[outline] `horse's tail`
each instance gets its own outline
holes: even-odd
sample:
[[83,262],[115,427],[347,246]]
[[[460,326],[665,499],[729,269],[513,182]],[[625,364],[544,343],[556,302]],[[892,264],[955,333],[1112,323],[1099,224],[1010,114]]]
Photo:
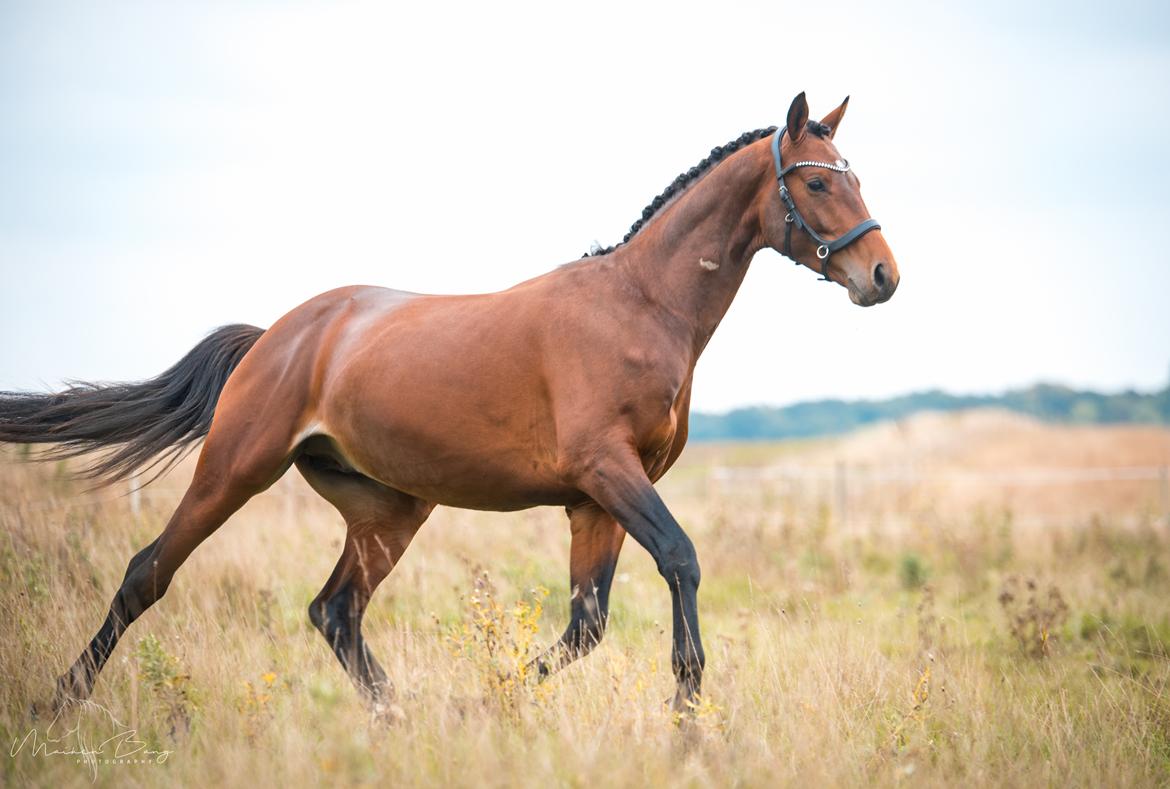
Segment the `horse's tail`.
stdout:
[[96,450],[109,450],[84,469],[83,475],[111,481],[127,477],[138,468],[151,469],[162,464],[155,476],[165,472],[192,449],[192,445],[208,433],[220,394],[233,370],[263,333],[261,328],[240,324],[221,327],[200,342],[172,368],[152,379],[135,383],[98,384],[78,382],[59,393],[0,392],[0,442],[57,444],[45,453],[45,457],[72,457]]

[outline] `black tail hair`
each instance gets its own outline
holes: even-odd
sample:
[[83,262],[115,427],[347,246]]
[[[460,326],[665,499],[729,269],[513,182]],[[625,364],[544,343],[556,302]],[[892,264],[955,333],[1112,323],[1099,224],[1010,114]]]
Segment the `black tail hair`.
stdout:
[[76,382],[60,393],[0,392],[0,442],[59,445],[44,452],[42,458],[68,458],[103,449],[110,450],[83,469],[83,476],[110,481],[126,478],[137,470],[159,469],[151,481],[182,459],[209,430],[219,396],[230,375],[264,330],[253,326],[238,324],[221,327],[206,337],[175,365],[155,378],[143,382],[103,384]]

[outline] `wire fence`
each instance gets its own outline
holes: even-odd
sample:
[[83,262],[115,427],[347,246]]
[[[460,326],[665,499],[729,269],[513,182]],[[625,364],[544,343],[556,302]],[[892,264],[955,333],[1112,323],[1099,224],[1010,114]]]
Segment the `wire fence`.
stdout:
[[[28,511],[59,511],[74,508],[93,508],[125,502],[134,515],[139,515],[146,504],[177,504],[187,489],[186,484],[168,484],[156,481],[146,487],[140,477],[134,476],[123,482],[103,487],[99,490],[64,493],[39,499],[18,502],[15,506]],[[276,498],[284,501],[288,507],[295,507],[300,501],[324,501],[310,489],[300,484],[291,476],[287,476],[270,489]]]
[[1044,485],[1087,482],[1132,481],[1161,481],[1164,490],[1170,475],[1170,466],[1105,467],[1093,468],[1027,468],[992,471],[949,469],[926,471],[913,468],[877,468],[840,463],[833,466],[786,465],[761,467],[729,466],[715,466],[711,472],[711,478],[718,482],[785,480],[833,480],[848,476],[871,482],[910,482],[939,481],[982,484]]
[[[1003,500],[1002,492],[1025,490],[1054,489],[1054,499],[1065,500],[1064,491],[1102,486],[1118,486],[1112,499],[1117,509],[1151,509],[1170,529],[1170,466],[1077,467],[1073,468],[1026,468],[983,470],[910,466],[871,466],[841,462],[829,465],[787,464],[763,466],[714,466],[708,472],[706,494],[727,498],[765,495],[828,505],[842,522],[867,511],[912,512],[922,500],[968,503],[974,500]],[[186,487],[156,483],[144,488],[136,476],[118,488],[97,492],[69,494],[18,503],[19,509],[56,511],[125,503],[136,517],[146,504],[177,503]],[[272,489],[291,518],[305,501],[318,500],[315,492],[286,478]]]
[[739,497],[768,496],[829,505],[842,523],[860,510],[908,514],[921,509],[924,502],[971,506],[977,502],[1011,502],[1025,511],[1066,512],[1098,508],[1130,514],[1140,512],[1151,514],[1170,528],[1170,466],[1068,467],[1031,467],[989,470],[983,469],[943,468],[916,465],[874,466],[840,462],[828,465],[786,464],[763,466],[714,466],[708,474],[708,492],[715,495]]

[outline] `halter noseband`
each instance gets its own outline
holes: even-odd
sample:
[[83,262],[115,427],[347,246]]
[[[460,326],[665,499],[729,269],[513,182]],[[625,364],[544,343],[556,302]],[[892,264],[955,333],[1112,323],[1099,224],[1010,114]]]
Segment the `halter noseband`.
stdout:
[[867,218],[836,239],[826,239],[816,232],[801,215],[784,181],[784,176],[796,169],[808,166],[822,167],[837,172],[847,172],[850,168],[848,162],[842,159],[833,164],[816,161],[798,161],[786,166],[782,164],[780,149],[782,137],[787,129],[782,125],[773,136],[771,144],[780,196],[787,210],[785,218],[785,234],[783,254],[799,264],[791,255],[791,229],[793,225],[805,231],[818,245],[816,252],[817,258],[822,261],[821,280],[828,281],[829,255],[849,245],[871,230],[880,229],[880,225],[874,218]]

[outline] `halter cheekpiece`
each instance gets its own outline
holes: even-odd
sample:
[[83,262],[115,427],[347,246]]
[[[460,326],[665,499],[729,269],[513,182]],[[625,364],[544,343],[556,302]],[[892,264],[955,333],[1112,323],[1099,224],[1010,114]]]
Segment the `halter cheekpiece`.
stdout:
[[785,218],[785,234],[783,254],[799,265],[799,261],[792,258],[791,249],[791,230],[794,225],[808,234],[818,245],[816,251],[817,258],[822,261],[821,281],[831,281],[828,276],[829,258],[831,254],[849,245],[871,230],[880,229],[880,225],[874,218],[867,218],[839,237],[831,240],[823,237],[812,228],[799,212],[784,180],[785,175],[798,168],[811,166],[823,168],[838,172],[847,172],[850,168],[849,163],[843,159],[830,163],[809,160],[797,161],[784,167],[781,157],[781,142],[787,128],[782,125],[773,136],[771,145],[781,199],[787,210]]

